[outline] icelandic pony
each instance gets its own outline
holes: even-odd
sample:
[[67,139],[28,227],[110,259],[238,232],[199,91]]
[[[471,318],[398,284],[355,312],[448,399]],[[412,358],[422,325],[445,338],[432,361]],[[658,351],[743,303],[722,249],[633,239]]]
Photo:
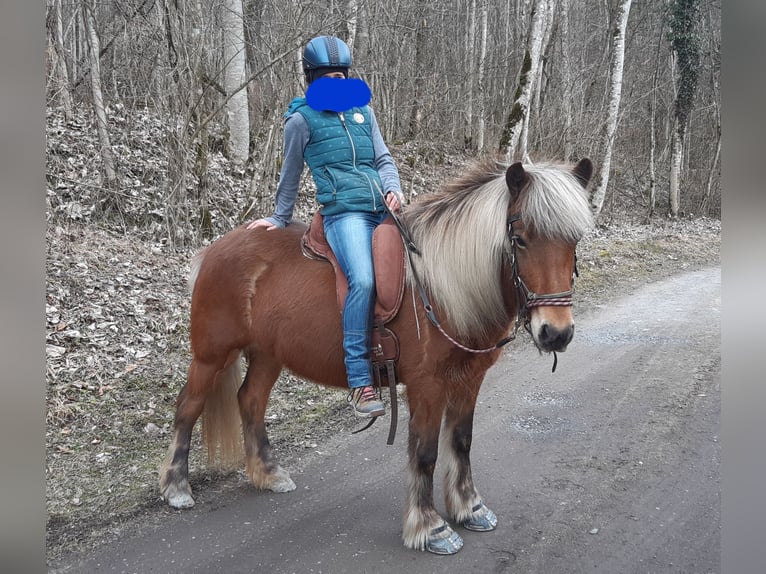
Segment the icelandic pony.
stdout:
[[[462,176],[433,193],[419,197],[400,216],[419,253],[409,254],[404,299],[400,313],[387,325],[399,338],[398,380],[405,385],[410,414],[408,443],[409,481],[403,516],[404,546],[449,555],[461,549],[463,540],[434,508],[433,477],[441,436],[441,455],[446,459],[444,489],[448,519],[470,530],[492,531],[498,521],[473,484],[470,459],[474,407],[485,373],[500,357],[502,343],[512,339],[522,323],[541,352],[565,351],[575,329],[571,312],[576,244],[593,222],[585,191],[592,172],[591,160],[583,159],[575,167],[551,163],[506,166],[494,160],[477,163]],[[255,487],[283,493],[297,487],[273,456],[264,421],[269,395],[283,368],[319,384],[347,389],[342,347],[342,330],[332,266],[303,256],[300,241],[307,226],[295,222],[281,230],[235,228],[198,254],[192,264],[191,342],[192,356],[187,382],[178,397],[172,441],[160,472],[160,491],[171,507],[184,508],[194,505],[188,478],[188,457],[193,426],[204,410],[202,434],[211,464],[236,462],[242,438],[248,476]],[[239,367],[241,354],[248,360],[243,383]]]

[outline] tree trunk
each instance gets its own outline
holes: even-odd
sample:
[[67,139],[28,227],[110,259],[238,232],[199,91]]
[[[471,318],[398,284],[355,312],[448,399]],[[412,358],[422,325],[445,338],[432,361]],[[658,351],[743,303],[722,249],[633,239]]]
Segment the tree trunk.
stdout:
[[650,134],[649,165],[649,179],[648,202],[648,207],[647,218],[651,218],[654,214],[656,207],[656,169],[655,165],[656,151],[656,136],[655,132],[656,116],[656,99],[654,95],[648,103],[650,122],[649,130]]
[[61,7],[61,0],[49,0],[49,8],[53,10],[49,23],[49,33],[54,55],[54,60],[52,73],[55,80],[56,97],[62,108],[64,116],[67,121],[71,120],[73,113],[73,106],[66,59],[66,53],[63,42],[63,27]]
[[224,56],[224,87],[227,94],[231,96],[225,104],[225,108],[229,131],[228,146],[229,156],[236,168],[242,168],[247,161],[249,154],[249,136],[250,132],[247,90],[242,87],[246,77],[245,65],[246,61],[244,38],[243,11],[242,0],[225,0],[222,6],[223,13],[222,17]]
[[652,82],[652,96],[648,103],[650,123],[649,124],[650,145],[649,154],[649,190],[647,218],[651,218],[654,214],[656,209],[656,165],[655,165],[657,153],[656,148],[656,125],[657,105],[658,81],[660,70],[660,50],[663,40],[664,20],[661,28],[660,39],[657,45],[657,52],[655,58],[655,67]]
[[111,189],[116,188],[117,179],[114,160],[108,129],[108,124],[101,86],[101,74],[99,54],[100,50],[100,45],[93,13],[91,6],[87,3],[83,3],[84,17],[88,36],[90,60],[90,68],[91,90],[99,140],[103,171],[106,186]]
[[538,68],[543,39],[543,34],[546,18],[547,0],[536,0],[533,7],[532,20],[523,62],[520,70],[517,89],[511,109],[508,114],[500,144],[500,150],[505,156],[507,162],[515,158],[524,158],[527,149],[519,150],[519,143],[524,125],[528,118],[531,95],[535,82],[535,72]]
[[[534,82],[530,104],[530,110],[525,119],[520,142],[520,156],[527,162],[529,154],[530,123],[534,117],[536,123],[538,123],[541,117],[541,110],[544,106],[545,94],[543,87],[545,65],[550,55],[549,51],[551,47],[550,41],[552,36],[554,15],[554,0],[545,0],[545,18],[543,24],[543,37],[537,67],[534,73]],[[536,132],[540,130],[532,130]]]
[[610,91],[606,123],[602,139],[602,150],[600,166],[590,200],[591,208],[596,216],[601,212],[605,197],[608,183],[615,136],[619,112],[621,96],[625,48],[625,38],[628,19],[632,0],[622,0],[618,10],[613,38],[613,48],[610,79]]
[[720,118],[720,114],[716,114],[717,124],[717,136],[716,147],[709,171],[706,186],[706,190],[701,205],[701,213],[707,216],[710,209],[713,187],[713,182],[715,175],[718,171],[718,164],[720,159],[722,144],[722,136]]
[[672,148],[670,194],[670,217],[678,216],[680,206],[680,184],[689,115],[691,111],[700,70],[700,47],[696,29],[698,24],[699,0],[674,0],[670,6],[670,40],[678,67],[677,90],[674,109],[675,125]]
[[342,24],[343,32],[341,36],[348,46],[353,56],[356,40],[358,16],[358,0],[348,0],[346,8],[346,17]]
[[474,92],[476,67],[474,55],[475,51],[476,9],[476,0],[472,0],[466,3],[466,8],[468,12],[465,21],[467,28],[465,36],[465,70],[469,78],[466,97],[466,116],[467,118],[464,139],[467,148],[474,149],[475,144],[474,137],[476,133],[474,115],[475,117],[474,106],[475,94]]
[[418,15],[417,19],[414,61],[414,95],[410,114],[408,130],[410,139],[414,139],[420,134],[423,115],[423,109],[424,75],[426,72],[425,60],[427,52],[427,40],[426,35],[428,23],[426,11],[428,8],[428,3],[420,3],[418,6]]
[[487,52],[488,18],[488,0],[482,0],[481,11],[481,30],[480,51],[478,69],[478,79],[477,83],[478,91],[478,119],[476,148],[479,153],[483,152],[485,144],[486,106],[486,99],[485,72]]
[[572,81],[569,38],[569,0],[560,0],[561,19],[560,22],[560,32],[562,51],[562,78],[564,127],[562,139],[563,139],[563,149],[565,162],[573,160],[574,148],[572,138]]
[[679,214],[680,198],[680,178],[683,156],[683,137],[682,135],[683,129],[676,126],[672,133],[671,154],[670,179],[669,192],[669,217],[675,217]]

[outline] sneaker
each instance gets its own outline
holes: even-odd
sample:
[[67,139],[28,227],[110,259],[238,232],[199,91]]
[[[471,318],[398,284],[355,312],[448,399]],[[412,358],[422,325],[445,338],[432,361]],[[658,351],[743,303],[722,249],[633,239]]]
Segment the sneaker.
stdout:
[[383,402],[378,397],[373,387],[369,386],[360,387],[352,389],[348,396],[348,400],[353,408],[356,415],[360,417],[367,418],[382,416],[385,411]]

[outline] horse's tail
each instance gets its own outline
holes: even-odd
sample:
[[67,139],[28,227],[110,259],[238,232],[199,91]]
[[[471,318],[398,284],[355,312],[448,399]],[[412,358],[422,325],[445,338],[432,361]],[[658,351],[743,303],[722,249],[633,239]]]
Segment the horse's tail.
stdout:
[[207,450],[207,458],[208,466],[216,468],[229,469],[235,468],[241,464],[243,459],[242,439],[239,408],[237,397],[237,391],[242,381],[239,355],[237,355],[230,365],[217,375],[213,391],[207,397],[202,415],[202,440]]
[[[202,440],[207,452],[207,465],[214,468],[230,469],[240,465],[243,459],[242,439],[239,408],[237,397],[237,391],[242,382],[239,352],[228,358],[226,367],[216,375],[212,391],[207,395],[202,416]],[[188,285],[192,293],[207,251],[207,247],[197,252],[192,258]]]
[[189,292],[192,293],[199,273],[200,268],[204,259],[207,248],[203,248],[193,255],[190,265],[190,272],[188,280],[188,284]]

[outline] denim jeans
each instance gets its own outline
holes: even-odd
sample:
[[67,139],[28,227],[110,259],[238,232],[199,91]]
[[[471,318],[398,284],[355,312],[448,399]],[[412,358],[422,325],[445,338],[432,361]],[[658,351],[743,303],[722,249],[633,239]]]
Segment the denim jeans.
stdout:
[[325,236],[336,257],[348,283],[348,290],[342,314],[343,336],[343,345],[348,384],[351,389],[372,384],[370,357],[370,338],[376,294],[372,255],[372,240],[373,230],[386,218],[386,213],[347,212],[341,214],[325,216],[323,220]]

